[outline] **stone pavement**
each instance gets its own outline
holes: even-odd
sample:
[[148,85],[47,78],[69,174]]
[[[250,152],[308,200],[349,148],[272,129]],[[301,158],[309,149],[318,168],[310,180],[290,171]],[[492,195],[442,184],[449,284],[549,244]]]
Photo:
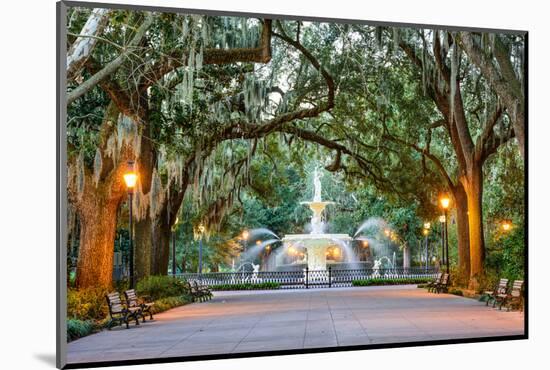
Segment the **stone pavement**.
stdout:
[[292,349],[464,338],[523,334],[524,318],[523,313],[499,311],[475,300],[447,294],[433,294],[412,286],[392,286],[298,290],[224,292],[217,292],[210,302],[188,304],[157,315],[154,320],[138,326],[131,325],[130,329],[118,328],[79,339],[68,344],[68,363],[138,359]]

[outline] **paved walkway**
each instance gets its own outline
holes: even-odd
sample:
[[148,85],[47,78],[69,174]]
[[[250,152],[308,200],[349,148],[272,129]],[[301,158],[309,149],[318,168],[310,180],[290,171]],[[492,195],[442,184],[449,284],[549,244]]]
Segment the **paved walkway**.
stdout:
[[523,334],[523,313],[494,310],[475,300],[446,294],[432,294],[412,286],[394,286],[389,287],[336,288],[328,289],[277,291],[220,292],[209,302],[186,305],[155,316],[155,320],[130,329],[120,328],[102,332],[68,343],[68,363],[135,359],[291,349],[416,341]]

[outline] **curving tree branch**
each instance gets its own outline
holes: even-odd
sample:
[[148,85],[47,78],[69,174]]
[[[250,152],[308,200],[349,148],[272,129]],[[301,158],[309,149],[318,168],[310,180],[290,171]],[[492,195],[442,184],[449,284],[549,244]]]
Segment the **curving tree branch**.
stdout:
[[151,25],[154,19],[153,13],[146,13],[145,19],[136,32],[133,38],[124,49],[124,51],[91,77],[67,94],[67,104],[71,104],[75,100],[85,94],[102,81],[117,71],[119,67],[123,64],[127,57],[132,53],[132,49],[138,45],[144,37],[147,30]]

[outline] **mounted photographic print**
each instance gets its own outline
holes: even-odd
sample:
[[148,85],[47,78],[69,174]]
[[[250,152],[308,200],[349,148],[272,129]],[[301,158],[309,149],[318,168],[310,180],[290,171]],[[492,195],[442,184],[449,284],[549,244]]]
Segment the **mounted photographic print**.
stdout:
[[58,367],[67,368],[274,355],[527,338],[527,110],[527,32],[320,18],[69,2],[58,2]]

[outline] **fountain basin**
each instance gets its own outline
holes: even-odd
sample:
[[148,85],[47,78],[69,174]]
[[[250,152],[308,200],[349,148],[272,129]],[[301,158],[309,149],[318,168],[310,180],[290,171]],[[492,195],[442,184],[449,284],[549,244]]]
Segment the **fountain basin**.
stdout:
[[290,244],[294,243],[298,246],[305,248],[307,253],[307,265],[310,270],[327,270],[326,250],[330,247],[341,245],[337,242],[347,242],[353,240],[348,234],[291,234],[286,236],[282,239],[283,243]]

